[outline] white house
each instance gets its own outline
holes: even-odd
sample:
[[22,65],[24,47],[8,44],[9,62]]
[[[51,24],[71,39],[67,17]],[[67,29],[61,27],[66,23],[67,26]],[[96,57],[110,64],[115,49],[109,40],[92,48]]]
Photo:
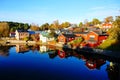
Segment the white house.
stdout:
[[42,43],[46,43],[47,41],[47,37],[41,34],[39,34],[40,40]]
[[50,36],[48,32],[42,32],[39,34],[39,38],[41,39],[39,39],[42,43],[46,43],[50,41],[52,41],[56,38]]

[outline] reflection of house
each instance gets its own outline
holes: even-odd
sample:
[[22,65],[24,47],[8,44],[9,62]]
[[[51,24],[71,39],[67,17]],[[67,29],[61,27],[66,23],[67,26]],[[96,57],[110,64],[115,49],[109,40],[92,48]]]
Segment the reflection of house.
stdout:
[[17,34],[15,36],[17,40],[24,40],[24,39],[29,37],[29,33],[25,31],[20,30],[16,30],[15,34]]
[[66,53],[63,51],[58,50],[58,56],[61,58],[65,58]]
[[47,52],[47,46],[42,45],[41,47],[40,45],[40,52]]
[[25,52],[29,50],[29,48],[27,46],[27,45],[22,44],[24,45],[17,44],[16,47],[16,52],[17,52],[21,53],[19,52]]
[[65,44],[66,43],[71,41],[75,39],[76,36],[73,34],[60,34],[58,37],[58,42]]
[[102,66],[104,63],[105,65],[105,61],[102,59],[94,59],[96,60],[92,59],[88,59],[86,62],[86,66],[90,69],[99,69],[101,65]]

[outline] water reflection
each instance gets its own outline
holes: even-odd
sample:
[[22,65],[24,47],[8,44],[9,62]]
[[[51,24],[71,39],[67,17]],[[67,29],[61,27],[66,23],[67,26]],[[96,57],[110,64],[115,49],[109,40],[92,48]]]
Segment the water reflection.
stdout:
[[9,53],[8,53],[11,46],[0,46],[0,56],[9,56]]
[[[21,55],[17,53],[22,53],[27,54],[25,53],[30,53],[31,50],[33,52],[38,51],[39,53],[40,54],[44,54],[48,55],[49,59],[55,60],[59,58],[61,61],[65,59],[69,60],[70,58],[74,58],[80,61],[84,62],[84,66],[85,66],[87,70],[92,71],[99,70],[97,71],[101,71],[104,68],[101,66],[105,66],[105,70],[108,75],[108,78],[104,79],[107,80],[120,80],[120,63],[118,62],[113,61],[107,57],[105,56],[94,55],[88,54],[77,53],[76,51],[70,50],[64,50],[61,48],[53,46],[47,45],[48,46],[42,45],[33,45],[19,44],[19,45],[17,44],[14,46],[17,54],[19,55]],[[3,56],[7,56],[11,55],[9,53],[10,48],[13,48],[13,45],[12,47],[10,46],[1,46],[0,49],[0,55]],[[52,65],[49,65],[49,67],[52,66],[50,71],[55,72],[53,71],[52,70],[54,69]],[[80,72],[79,71],[79,75],[81,73],[81,74],[83,73],[87,74],[88,73],[84,73],[87,71],[85,70],[84,72]],[[70,66],[66,68],[70,69],[68,68],[74,65],[72,65],[71,64]],[[68,63],[66,64],[64,64],[64,66],[66,65],[66,67]],[[76,67],[76,68],[77,70],[80,68]],[[62,71],[62,75],[64,72],[66,71]],[[37,56],[41,56],[42,55],[37,55]],[[80,62],[79,65],[82,65]],[[59,65],[56,67],[60,66],[62,65]],[[78,75],[78,74],[77,72],[76,75]],[[75,65],[77,66],[79,64]],[[61,78],[62,80],[64,79],[62,78]],[[24,56],[23,59],[24,61]],[[108,62],[109,60],[109,63],[107,63]],[[81,78],[77,79],[78,80]],[[35,63],[37,63],[36,61]],[[52,62],[51,64],[53,64]],[[106,62],[107,64],[106,66]],[[39,67],[41,67],[40,65]],[[52,73],[54,74],[56,73]],[[95,75],[97,75],[96,73]],[[70,77],[72,77],[71,75]]]
[[109,63],[111,64],[107,65],[107,69],[106,69],[110,80],[120,80],[120,64],[111,62]]

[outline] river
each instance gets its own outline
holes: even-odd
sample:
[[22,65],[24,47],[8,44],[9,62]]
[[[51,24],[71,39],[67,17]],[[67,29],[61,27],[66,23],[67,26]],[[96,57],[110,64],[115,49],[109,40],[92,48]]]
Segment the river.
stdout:
[[106,57],[97,55],[87,54],[78,53],[74,51],[70,50],[63,50],[62,48],[58,48],[53,46],[47,46],[41,45],[43,46],[35,45],[30,46],[22,44],[21,44],[17,44],[13,46],[0,46],[0,80],[120,80],[120,63],[112,60]]

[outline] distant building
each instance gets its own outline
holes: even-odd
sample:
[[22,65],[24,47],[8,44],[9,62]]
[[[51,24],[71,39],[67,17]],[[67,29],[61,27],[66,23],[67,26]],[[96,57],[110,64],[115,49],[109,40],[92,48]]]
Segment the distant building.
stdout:
[[11,37],[15,37],[16,33],[15,35],[15,32],[10,32],[9,36]]
[[110,23],[106,23],[102,24],[102,29],[106,30],[107,32],[108,30],[108,29],[112,28],[112,24]]

